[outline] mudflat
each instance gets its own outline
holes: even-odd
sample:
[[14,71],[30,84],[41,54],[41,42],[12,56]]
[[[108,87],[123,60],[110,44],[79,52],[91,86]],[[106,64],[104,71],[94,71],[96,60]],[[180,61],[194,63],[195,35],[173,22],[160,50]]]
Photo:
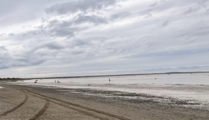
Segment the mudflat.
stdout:
[[[143,94],[134,95],[139,97],[142,96],[147,98],[146,100],[142,99],[135,100],[125,99],[121,97],[117,97],[117,94],[129,96],[132,96],[132,94],[122,93],[115,91],[106,91],[105,94],[115,95],[116,97],[93,96],[88,94],[93,94],[96,92],[102,94],[104,93],[101,91],[96,91],[84,89],[74,89],[64,88],[33,86],[26,86],[6,84],[0,84],[3,88],[0,89],[0,120],[209,120],[209,111],[205,109],[190,107],[184,107],[188,104],[184,101],[178,101],[171,103],[162,104],[162,102],[151,101],[156,97]],[[82,94],[79,91],[85,92],[86,94]]]

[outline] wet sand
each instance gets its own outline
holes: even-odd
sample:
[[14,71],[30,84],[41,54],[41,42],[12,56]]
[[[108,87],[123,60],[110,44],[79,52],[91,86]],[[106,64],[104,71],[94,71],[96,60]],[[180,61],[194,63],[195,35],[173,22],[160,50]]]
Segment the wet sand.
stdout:
[[[194,106],[199,103],[192,104],[186,101],[182,101],[171,99],[172,102],[167,102],[163,105],[162,102],[165,98],[157,98],[162,101],[156,102],[158,101],[153,100],[158,96],[152,96],[145,94],[138,94],[124,93],[116,91],[102,91],[82,89],[56,88],[54,87],[27,86],[5,84],[0,86],[5,87],[0,90],[0,120],[9,120],[13,119],[18,120],[53,120],[70,120],[68,119],[75,120],[209,120],[209,111],[204,109],[192,107],[189,106]],[[123,96],[135,96],[140,99],[126,99],[129,97],[120,97]],[[99,96],[91,94],[102,94]]]

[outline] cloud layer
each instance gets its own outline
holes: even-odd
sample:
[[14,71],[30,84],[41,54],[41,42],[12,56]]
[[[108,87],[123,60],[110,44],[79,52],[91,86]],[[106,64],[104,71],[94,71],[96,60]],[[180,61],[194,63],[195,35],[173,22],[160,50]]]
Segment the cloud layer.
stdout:
[[139,73],[152,72],[186,71],[209,70],[208,64],[209,26],[209,0],[149,0],[145,1],[131,0],[66,0],[61,1],[55,0],[48,0],[44,1],[38,0],[33,0],[29,2],[24,0],[9,2],[1,1],[0,11],[0,27],[0,56],[1,60],[0,67],[1,71],[0,76],[7,76],[32,77],[41,75],[52,76],[84,75],[103,74]]

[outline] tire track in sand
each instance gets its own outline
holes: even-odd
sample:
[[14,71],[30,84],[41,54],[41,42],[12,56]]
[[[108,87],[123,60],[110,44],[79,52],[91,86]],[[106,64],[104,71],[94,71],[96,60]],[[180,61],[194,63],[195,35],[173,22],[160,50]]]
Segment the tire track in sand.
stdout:
[[60,106],[70,109],[77,111],[86,115],[91,116],[97,118],[101,120],[109,120],[109,119],[102,117],[96,115],[83,110],[80,110],[76,108],[71,107],[59,102],[53,101],[51,99],[43,97],[41,97],[33,93],[27,93],[35,97],[42,99],[46,99],[51,102]]
[[11,109],[0,114],[0,118],[1,116],[5,116],[10,113],[14,111],[20,107],[24,104],[25,104],[28,99],[28,96],[24,93],[23,93],[25,96],[24,100],[19,104]]
[[46,102],[44,106],[36,115],[29,119],[30,120],[34,120],[38,119],[42,114],[43,116],[43,114],[47,109],[49,105],[49,100],[46,100]]
[[[22,92],[25,96],[25,98],[21,103],[9,110],[1,114],[0,113],[0,118],[2,116],[6,116],[7,114],[12,112],[19,108],[24,104],[26,103],[28,99],[28,95],[27,95],[25,91],[24,93],[24,91],[13,87],[13,88],[18,90]],[[31,118],[28,120],[36,120],[37,119],[45,112],[49,105],[49,100],[45,99],[46,101],[46,102],[43,108],[35,115]]]
[[96,115],[93,113],[99,114],[101,115],[110,117],[115,118],[121,120],[130,120],[132,119],[125,118],[121,116],[116,115],[102,111],[87,107],[77,104],[68,102],[58,99],[46,96],[38,93],[32,92],[28,90],[23,90],[26,92],[31,95],[44,99],[49,100],[51,102],[67,108],[72,109],[76,111],[80,112],[93,117],[98,118],[102,120],[110,120],[107,118],[101,117],[97,115]]

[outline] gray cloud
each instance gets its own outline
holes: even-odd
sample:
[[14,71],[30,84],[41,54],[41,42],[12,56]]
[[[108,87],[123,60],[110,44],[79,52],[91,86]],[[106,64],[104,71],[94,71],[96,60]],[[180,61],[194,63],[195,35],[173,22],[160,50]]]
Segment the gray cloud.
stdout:
[[43,0],[45,1],[39,0],[34,0],[30,1],[24,0],[15,0],[11,2],[11,1],[0,0],[0,24],[1,22],[0,26],[6,27],[8,25],[12,25],[19,24],[32,20],[36,19],[43,11],[43,8],[51,2],[54,3],[54,2],[58,2],[60,0]]
[[87,22],[95,24],[107,23],[108,22],[106,18],[101,17],[93,15],[92,16],[88,15],[79,15],[74,21],[74,23],[79,24],[79,23],[83,23]]
[[[54,37],[64,37],[69,38],[74,37],[75,33],[77,33],[81,31],[86,29],[86,27],[80,27],[79,25],[83,24],[84,23],[89,23],[94,25],[107,24],[109,20],[106,18],[94,15],[90,15],[80,14],[69,20],[58,20],[56,19],[48,21],[46,26],[38,26],[36,30],[28,31],[24,33],[23,33],[20,35],[24,37],[29,36],[27,37],[36,36],[42,36],[49,37],[47,36]],[[16,35],[12,33],[8,35],[10,36],[14,36]],[[78,25],[79,26],[77,28],[76,25]]]
[[[40,10],[31,16],[27,13],[23,19],[18,18],[22,22],[14,21],[0,21],[9,28],[1,29],[0,36],[1,43],[0,46],[0,56],[1,60],[0,69],[17,67],[25,69],[35,66],[39,69],[43,68],[39,72],[50,70],[43,67],[57,67],[63,71],[54,70],[53,73],[67,73],[71,67],[74,71],[70,72],[89,71],[104,71],[113,70],[119,73],[127,69],[127,72],[136,72],[151,71],[155,68],[160,68],[154,70],[171,70],[168,69],[176,66],[180,69],[188,69],[180,66],[194,66],[203,65],[207,63],[209,59],[208,55],[208,36],[209,28],[207,10],[209,6],[209,2],[205,0],[169,0],[147,1],[143,2],[135,0],[124,1],[118,0],[93,0],[87,1],[83,0],[77,1],[50,1],[44,2],[38,1],[37,4],[41,5]],[[29,7],[23,7],[25,10],[34,11],[38,8],[28,3]],[[16,25],[24,24],[26,20],[30,24],[23,27],[15,26],[9,26],[10,22]],[[16,10],[19,10],[22,5],[18,3]],[[14,12],[15,16],[23,14]],[[7,11],[8,14],[14,14],[10,11]],[[37,20],[32,20],[36,15]],[[201,67],[197,68],[193,67],[193,69],[201,69]],[[7,8],[1,8],[3,11]]]
[[[203,5],[208,3],[208,1],[206,0],[183,0],[185,1],[177,0],[170,0],[168,1],[161,1],[155,2],[148,7],[146,7],[146,6],[141,9],[138,10],[138,14],[143,15],[150,13],[148,14],[150,14],[163,11],[172,10],[173,10],[174,14],[176,12],[181,12],[183,14],[187,14],[198,11],[199,9],[203,8]],[[174,6],[178,7],[177,8],[176,10]]]
[[0,51],[7,51],[7,50],[4,46],[0,46]]
[[116,0],[87,0],[89,1],[83,0],[78,0],[80,1],[75,1],[60,3],[53,5],[45,9],[46,13],[50,14],[52,13],[59,14],[63,14],[79,12],[80,10],[80,12],[93,11],[99,10],[105,8],[109,6],[112,6],[116,4]]
[[127,17],[129,17],[133,14],[129,12],[123,12],[121,13],[117,13],[112,15],[111,18],[114,19],[121,19]]
[[52,42],[44,44],[43,44],[37,47],[36,47],[34,51],[42,49],[56,50],[59,50],[64,48],[64,46],[56,42]]

